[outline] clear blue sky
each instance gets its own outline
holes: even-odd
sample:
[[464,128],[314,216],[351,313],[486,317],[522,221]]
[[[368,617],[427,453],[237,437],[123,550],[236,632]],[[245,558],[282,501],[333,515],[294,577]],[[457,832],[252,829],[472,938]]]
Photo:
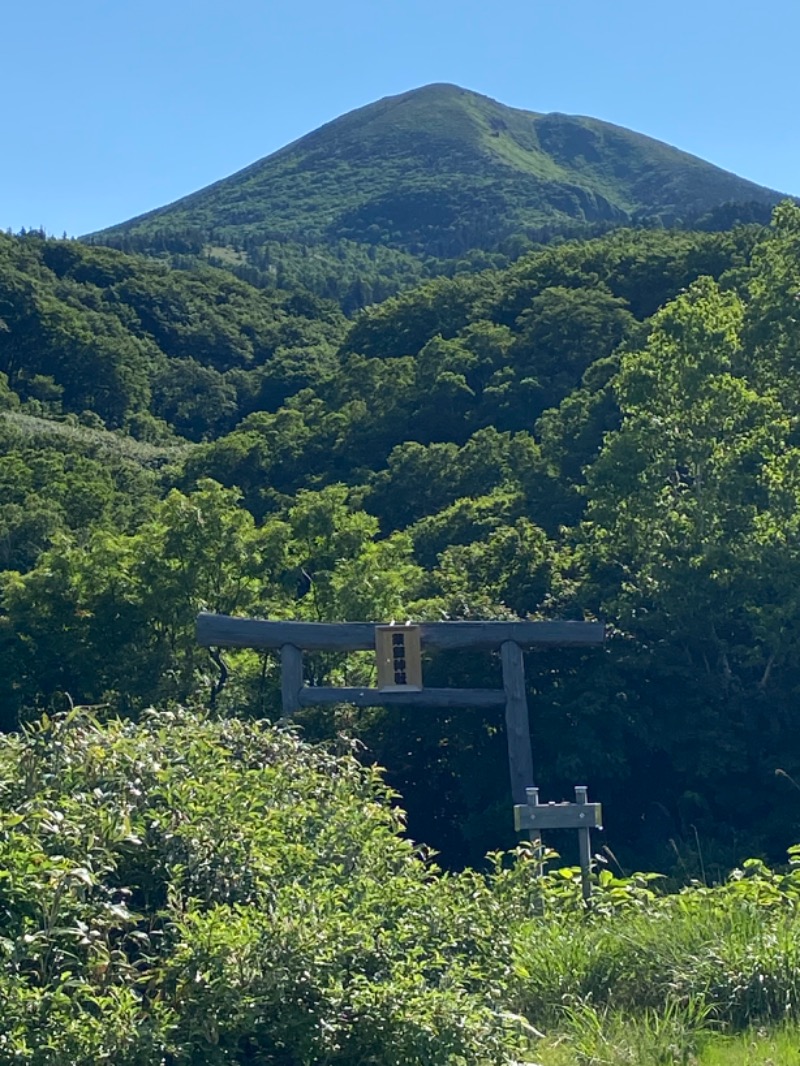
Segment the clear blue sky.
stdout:
[[523,0],[90,0],[5,0],[0,18],[0,98],[3,157],[0,166],[0,229],[43,226],[51,233],[77,235],[118,222],[171,201],[238,170],[340,114],[382,97],[435,81],[453,82],[521,108],[591,115],[647,133],[755,181],[791,194],[800,194],[800,72],[800,0],[746,3],[741,0]]

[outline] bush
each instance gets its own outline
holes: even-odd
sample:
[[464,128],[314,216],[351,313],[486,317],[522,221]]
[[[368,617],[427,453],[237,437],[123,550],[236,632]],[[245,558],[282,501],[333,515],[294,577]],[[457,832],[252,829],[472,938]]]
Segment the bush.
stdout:
[[177,710],[147,713],[140,722],[99,719],[81,708],[0,739],[0,1061],[38,1066],[352,1066],[464,1066],[509,1063],[541,1026],[556,1037],[535,1049],[538,1062],[562,1046],[585,1062],[667,1062],[676,1047],[686,1059],[707,1028],[794,1023],[800,1018],[800,871],[775,872],[753,859],[716,889],[696,884],[668,897],[655,893],[652,874],[616,879],[608,870],[597,872],[591,906],[584,904],[578,869],[555,869],[541,877],[530,850],[494,855],[494,872],[445,875],[402,834],[403,816],[377,770],[361,765],[352,752],[337,755],[302,741],[292,729]]
[[303,742],[291,730],[237,721],[218,721],[186,711],[150,713],[138,724],[115,720],[104,723],[82,708],[0,739],[0,1060],[41,1066],[274,1064],[355,1063],[394,1066],[507,1062],[521,1036],[500,1008],[511,952],[497,942],[489,889],[479,876],[443,877],[400,832],[403,821],[377,771]]

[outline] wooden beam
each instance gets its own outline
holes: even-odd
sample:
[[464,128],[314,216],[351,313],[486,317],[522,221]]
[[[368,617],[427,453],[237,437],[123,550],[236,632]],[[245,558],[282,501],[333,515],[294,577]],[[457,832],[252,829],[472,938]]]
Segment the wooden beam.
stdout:
[[[278,649],[287,643],[308,651],[350,651],[375,649],[375,623],[324,623],[263,620],[202,613],[197,618],[197,639],[200,646]],[[458,622],[420,623],[422,647],[440,649],[494,649],[509,640],[523,647],[548,646],[595,646],[603,643],[605,630],[604,623],[575,621],[555,622]]]
[[299,693],[303,685],[303,662],[302,651],[293,644],[286,644],[281,647],[281,679],[282,711],[284,716],[291,716],[300,708]]
[[299,690],[298,701],[300,706],[311,706],[319,704],[348,703],[363,707],[371,706],[452,707],[495,707],[504,705],[506,698],[504,690],[478,689],[440,689],[432,688],[406,692],[381,690],[370,688],[348,688],[305,686]]
[[527,789],[533,786],[533,764],[527,700],[525,685],[524,662],[522,649],[516,642],[508,640],[501,645],[501,658],[506,709],[506,725],[510,778],[514,805],[526,803]]

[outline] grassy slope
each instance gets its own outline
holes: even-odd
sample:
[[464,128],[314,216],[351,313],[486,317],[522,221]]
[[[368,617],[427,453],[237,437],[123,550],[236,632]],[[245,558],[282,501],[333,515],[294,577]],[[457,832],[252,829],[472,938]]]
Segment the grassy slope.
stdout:
[[35,416],[19,411],[0,411],[0,423],[4,422],[19,431],[22,437],[43,447],[50,447],[68,452],[72,446],[91,450],[94,455],[129,460],[143,467],[159,467],[168,462],[177,462],[187,454],[193,445],[183,441],[173,444],[154,444],[138,440],[124,433],[115,433],[102,428],[93,428],[53,419]]
[[330,241],[343,238],[376,243],[414,254],[456,255],[468,247],[488,246],[518,229],[569,220],[622,221],[635,216],[660,216],[669,221],[696,214],[728,200],[774,202],[778,195],[657,141],[595,119],[554,114],[544,115],[507,107],[488,98],[452,85],[433,85],[379,101],[341,117],[236,174],[168,206],[104,231],[103,236],[197,227],[219,244],[272,239]]

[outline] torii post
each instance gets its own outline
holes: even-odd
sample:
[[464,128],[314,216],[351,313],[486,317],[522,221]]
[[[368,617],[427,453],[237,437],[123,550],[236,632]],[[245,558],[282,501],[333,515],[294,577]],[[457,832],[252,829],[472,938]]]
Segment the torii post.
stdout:
[[[545,647],[575,647],[603,645],[605,633],[604,623],[572,621],[534,622],[502,622],[458,621],[392,627],[362,622],[329,623],[257,620],[201,612],[197,620],[197,643],[210,648],[247,648],[279,651],[281,656],[281,682],[283,714],[289,716],[302,707],[319,704],[346,703],[358,706],[481,707],[505,707],[511,793],[514,805],[526,804],[527,790],[533,787],[533,764],[524,671],[523,649]],[[342,652],[380,649],[380,632],[396,634],[414,634],[415,649],[402,643],[401,655],[419,655],[419,648],[444,650],[463,649],[492,651],[499,648],[502,666],[503,689],[425,688],[420,675],[409,685],[404,658],[402,672],[395,672],[390,684],[377,688],[359,688],[308,686],[303,679],[303,651]]]

